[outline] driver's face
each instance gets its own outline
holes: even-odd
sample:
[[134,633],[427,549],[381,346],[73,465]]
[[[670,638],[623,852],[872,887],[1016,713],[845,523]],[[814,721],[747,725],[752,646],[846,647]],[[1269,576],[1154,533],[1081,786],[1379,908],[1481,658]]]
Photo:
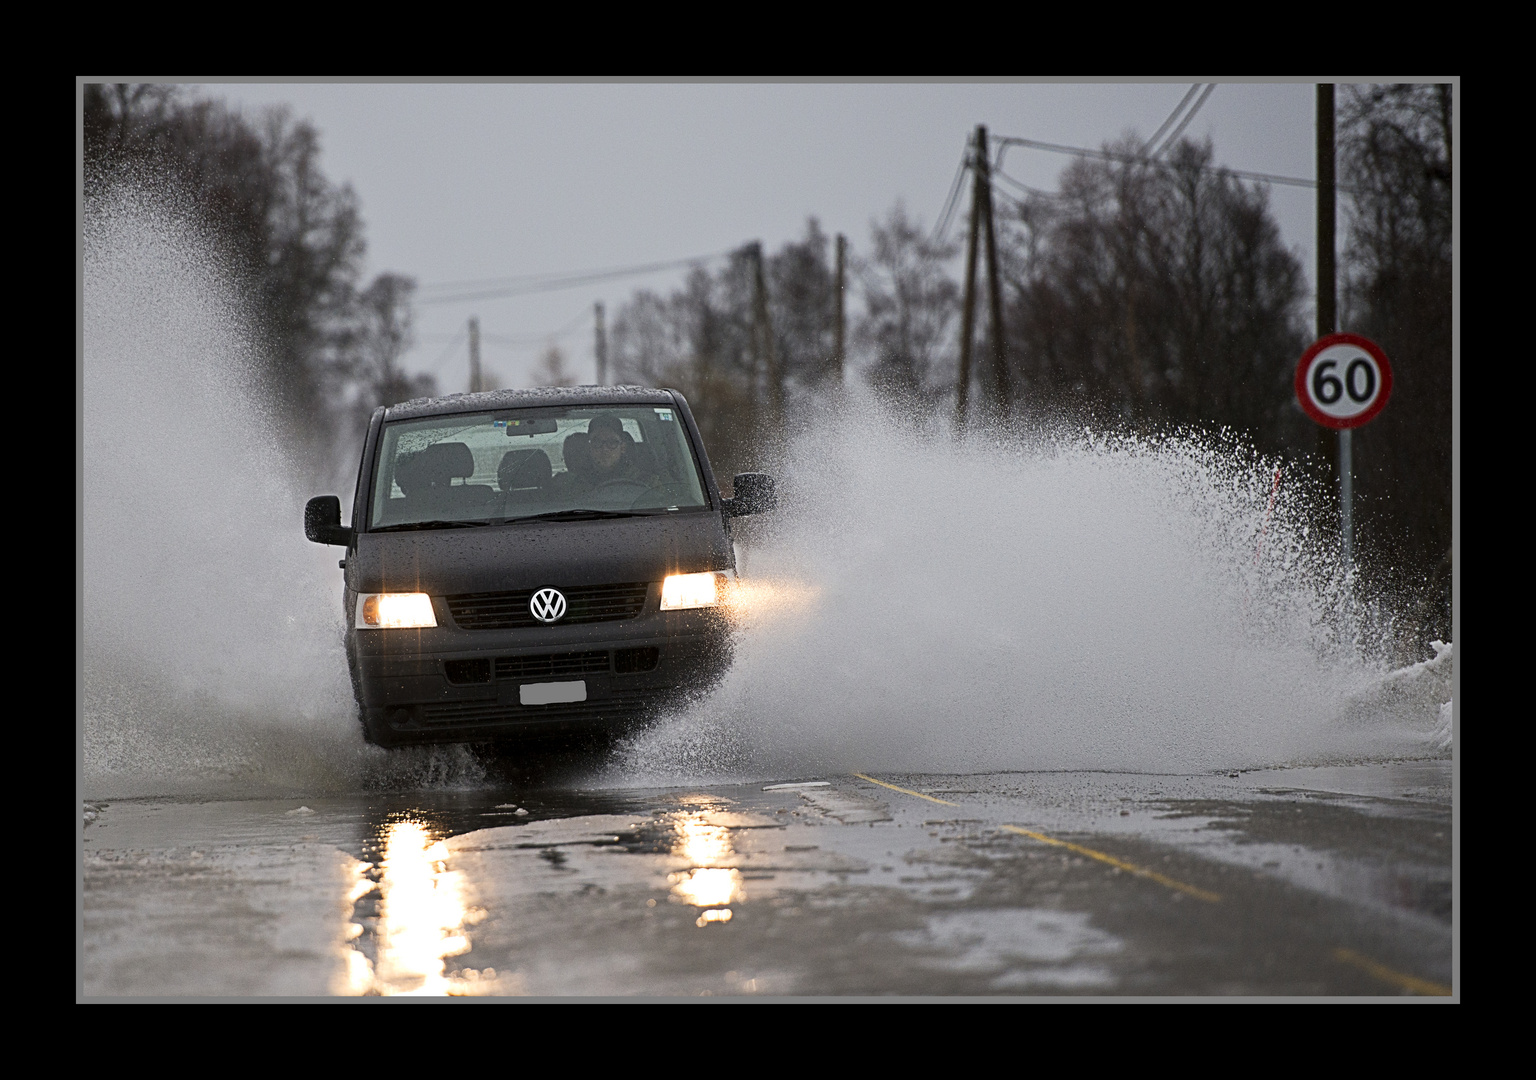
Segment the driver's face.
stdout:
[[600,470],[609,471],[617,465],[622,454],[622,441],[615,435],[608,432],[601,432],[590,439],[589,446],[594,463]]

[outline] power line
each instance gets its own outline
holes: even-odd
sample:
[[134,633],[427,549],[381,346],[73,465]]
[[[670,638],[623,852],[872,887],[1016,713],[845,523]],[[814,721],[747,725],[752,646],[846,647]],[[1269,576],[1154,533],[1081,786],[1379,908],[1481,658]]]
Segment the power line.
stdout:
[[535,275],[449,282],[425,286],[418,291],[415,302],[424,305],[471,301],[561,290],[609,280],[699,264],[725,256],[731,252],[717,252],[709,254],[659,262],[598,270],[572,272],[563,274]]
[[[1000,196],[1012,205],[1022,210],[1030,209],[1030,203],[1025,199],[1003,188],[994,186],[993,190],[995,194]],[[1062,199],[1067,197],[1058,193],[1040,191],[1030,188],[1030,194],[1051,199]]]
[[1215,88],[1216,84],[1207,84],[1205,90],[1189,109],[1183,118],[1158,148],[1150,156],[1160,157],[1168,148],[1176,142],[1193,119]]
[[968,137],[964,148],[947,198],[930,237],[930,243],[936,245],[942,243],[947,235],[963,184],[963,179],[970,165],[970,138]]
[[431,366],[431,371],[435,374],[440,370],[467,334],[467,329],[461,329],[458,333],[454,334],[447,348]]
[[1201,85],[1200,83],[1194,83],[1189,89],[1169,116],[1145,144],[1142,152],[1150,156],[1153,152],[1154,147],[1162,136],[1175,121],[1185,107],[1198,91]]
[[[1135,154],[1128,154],[1050,143],[1017,137],[999,137],[997,141],[1002,145],[1011,146],[1015,145],[1037,150],[1123,163],[1155,165],[1164,168],[1175,168],[1167,162]],[[1254,181],[1308,188],[1316,188],[1316,180],[1229,168],[1224,166],[1207,165],[1200,167],[1202,171],[1227,173],[1235,177]],[[1349,190],[1339,186],[1338,190]]]
[[584,308],[574,318],[557,330],[542,334],[519,337],[482,333],[482,339],[491,343],[507,347],[518,348],[538,345],[548,342],[560,340],[570,335],[585,324],[591,313]]
[[[522,348],[564,339],[583,326],[590,315],[584,308],[576,317],[556,330],[532,335],[516,336],[480,331],[481,342],[511,348]],[[439,370],[465,338],[467,330],[463,329],[453,334],[439,334],[431,333],[416,335],[423,343],[447,341],[448,347],[431,366],[433,371]]]
[[[994,178],[1004,180],[1028,194],[1037,197],[1052,199],[1060,199],[1066,197],[1062,193],[1043,190],[1029,185],[995,168],[992,174]],[[1017,198],[1006,192],[1002,193],[1018,202]]]
[[994,194],[1000,196],[1009,203],[1021,209],[1028,208],[1028,203],[1024,199],[1013,193],[1001,188],[994,187]]
[[487,278],[461,279],[429,284],[421,287],[422,291],[440,290],[459,291],[476,288],[517,287],[587,275],[638,272],[660,267],[715,257],[713,254],[657,263],[651,263],[589,270],[500,276]]

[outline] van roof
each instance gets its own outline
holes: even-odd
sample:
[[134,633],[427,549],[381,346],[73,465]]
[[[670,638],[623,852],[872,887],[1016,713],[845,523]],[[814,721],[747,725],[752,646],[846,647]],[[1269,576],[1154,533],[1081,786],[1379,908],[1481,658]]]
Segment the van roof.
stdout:
[[386,410],[386,420],[394,420],[498,409],[540,406],[559,406],[649,404],[672,405],[673,399],[669,390],[635,386],[578,386],[499,390],[474,393],[458,393],[438,397],[416,399],[391,405]]

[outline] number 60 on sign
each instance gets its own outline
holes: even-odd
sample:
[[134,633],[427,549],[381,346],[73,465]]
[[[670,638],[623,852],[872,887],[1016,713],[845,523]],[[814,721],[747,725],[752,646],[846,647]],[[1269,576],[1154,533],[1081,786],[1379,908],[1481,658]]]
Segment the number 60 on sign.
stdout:
[[1378,345],[1363,336],[1347,333],[1334,333],[1321,338],[1312,344],[1299,361],[1295,379],[1295,392],[1302,409],[1317,423],[1338,430],[1352,429],[1370,421],[1384,408],[1390,395],[1393,375],[1388,358]]

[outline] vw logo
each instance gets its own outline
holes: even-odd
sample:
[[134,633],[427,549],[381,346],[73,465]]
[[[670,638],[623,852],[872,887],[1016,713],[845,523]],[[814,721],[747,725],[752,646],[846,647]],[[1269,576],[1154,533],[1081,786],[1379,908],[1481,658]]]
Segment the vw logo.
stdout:
[[566,613],[567,603],[564,595],[554,588],[544,588],[535,592],[530,601],[530,610],[535,619],[546,624],[558,621]]

